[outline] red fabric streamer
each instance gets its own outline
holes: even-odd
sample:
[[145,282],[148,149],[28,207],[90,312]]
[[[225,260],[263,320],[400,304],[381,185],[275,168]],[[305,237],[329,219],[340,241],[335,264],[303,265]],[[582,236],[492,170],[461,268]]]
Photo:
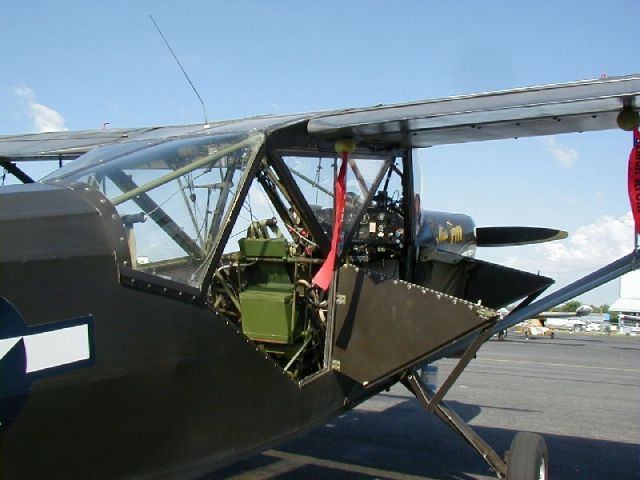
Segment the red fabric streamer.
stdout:
[[633,145],[629,158],[628,171],[628,190],[632,213],[635,223],[635,229],[637,234],[640,234],[640,132],[636,127],[633,137],[634,138]]
[[336,180],[335,191],[335,213],[330,252],[322,266],[313,278],[312,282],[323,290],[327,290],[330,285],[335,267],[335,262],[337,255],[338,245],[341,234],[343,221],[343,217],[346,195],[346,173],[348,156],[348,152],[344,151],[342,154],[342,163]]

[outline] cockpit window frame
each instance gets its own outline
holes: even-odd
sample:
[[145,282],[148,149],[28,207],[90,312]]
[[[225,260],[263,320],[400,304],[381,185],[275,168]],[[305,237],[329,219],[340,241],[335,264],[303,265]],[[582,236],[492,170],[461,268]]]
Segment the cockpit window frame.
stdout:
[[[231,225],[231,211],[236,204],[241,205],[245,197],[247,180],[253,178],[256,166],[260,163],[263,153],[266,136],[264,132],[251,131],[210,135],[197,135],[153,142],[134,140],[129,149],[121,144],[105,147],[103,152],[94,153],[92,162],[48,176],[40,181],[47,184],[60,185],[76,183],[79,178],[90,177],[95,172],[115,183],[123,193],[114,196],[109,200],[116,207],[131,200],[136,203],[150,197],[146,194],[198,169],[214,163],[228,155],[244,150],[248,151],[245,165],[238,172],[238,188],[230,192],[221,222],[222,228],[209,232],[211,246],[208,253],[205,249],[198,249],[196,244],[172,219],[173,215],[163,212],[160,205],[155,205],[152,210],[156,214],[164,214],[160,219],[152,218],[171,240],[187,252],[194,251],[191,257],[200,264],[192,281],[179,278],[170,278],[154,272],[126,264],[120,266],[129,272],[128,277],[142,276],[148,281],[156,277],[158,285],[170,284],[179,290],[188,292],[191,299],[193,291],[200,291],[200,298],[205,294],[215,265],[224,249],[224,233]],[[208,144],[205,139],[209,138],[213,146],[217,136],[221,142],[237,137],[235,141],[218,150],[171,170],[140,185],[136,185],[129,179],[130,188],[119,186],[111,176],[120,173],[122,177],[128,177],[125,172],[136,166],[146,169],[147,162],[154,164],[153,157],[149,160],[132,159],[133,164],[127,164],[127,156],[139,154],[150,148],[166,145],[170,153],[172,141],[178,141],[178,146],[189,146],[189,140],[194,140],[199,146]],[[157,161],[163,163],[166,157],[160,156]],[[169,231],[165,228],[168,221],[172,224]],[[104,168],[111,163],[113,171],[109,172],[109,168]]]
[[[351,241],[358,227],[358,223],[366,210],[366,206],[370,204],[377,191],[384,176],[392,166],[395,160],[403,156],[398,152],[394,150],[375,153],[373,152],[363,152],[357,151],[350,155],[358,160],[380,160],[384,162],[376,176],[369,187],[369,191],[357,213],[353,225],[351,225],[348,231],[343,232],[343,236],[342,247],[339,253],[340,258],[348,250]],[[273,156],[280,168],[289,171],[284,159],[284,157],[293,156],[312,159],[317,159],[319,155],[324,158],[332,158],[336,162],[340,159],[340,155],[334,151],[326,151],[322,149],[284,148],[279,148],[273,152]],[[301,195],[301,202],[307,207],[311,219],[325,238],[324,233],[304,196]],[[299,192],[299,187],[291,174],[287,174],[290,179],[290,184],[295,186],[295,190]],[[334,184],[337,174],[337,168],[334,168],[333,180]],[[335,210],[335,197],[332,208]]]

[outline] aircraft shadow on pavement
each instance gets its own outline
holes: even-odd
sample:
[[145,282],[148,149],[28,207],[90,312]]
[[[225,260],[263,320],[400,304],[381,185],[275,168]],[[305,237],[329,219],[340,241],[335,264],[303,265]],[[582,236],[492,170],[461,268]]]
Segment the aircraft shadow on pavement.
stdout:
[[609,348],[611,348],[619,350],[631,350],[640,351],[640,347],[621,347],[613,346]]
[[[559,340],[543,338],[535,338],[527,339],[524,336],[520,338],[516,338],[506,339],[505,342],[525,344],[550,345],[557,345],[561,342]],[[563,347],[581,347],[585,345],[584,343],[563,343]],[[564,342],[564,339],[561,341]]]
[[[278,447],[233,465],[201,480],[271,479],[275,480],[338,479],[354,480],[369,479],[417,479],[467,480],[494,478],[487,464],[465,441],[432,415],[425,414],[416,400],[408,399],[381,412],[354,410],[321,427],[317,428]],[[550,477],[567,480],[591,480],[607,478],[622,480],[640,478],[640,466],[638,462],[640,445],[578,437],[544,434],[550,453]],[[475,430],[500,454],[506,452],[516,431],[475,425]],[[465,421],[470,421],[480,413],[481,407],[453,401],[449,403]]]
[[570,336],[573,334],[565,334],[563,335],[559,335],[556,337],[557,341],[562,342],[580,342],[581,344],[588,343],[604,343],[604,340],[601,338],[589,338],[583,335],[577,334],[574,336]]

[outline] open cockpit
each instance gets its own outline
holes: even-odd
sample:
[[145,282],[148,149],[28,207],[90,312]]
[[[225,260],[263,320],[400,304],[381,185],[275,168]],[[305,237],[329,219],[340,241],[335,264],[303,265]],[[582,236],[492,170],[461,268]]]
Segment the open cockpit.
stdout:
[[[330,145],[313,145],[308,142],[268,142],[264,133],[209,133],[173,139],[151,141],[130,141],[95,149],[43,180],[58,185],[86,184],[100,191],[116,207],[124,228],[131,259],[122,266],[143,275],[152,284],[154,280],[200,291],[199,299],[226,319],[267,354],[294,379],[300,380],[327,367],[328,293],[312,286],[314,277],[328,255],[335,218],[335,188],[340,156]],[[348,158],[345,203],[337,256],[347,263],[366,267],[399,279],[412,252],[407,242],[416,209],[410,177],[404,176],[410,157],[399,152],[361,150],[356,151]]]

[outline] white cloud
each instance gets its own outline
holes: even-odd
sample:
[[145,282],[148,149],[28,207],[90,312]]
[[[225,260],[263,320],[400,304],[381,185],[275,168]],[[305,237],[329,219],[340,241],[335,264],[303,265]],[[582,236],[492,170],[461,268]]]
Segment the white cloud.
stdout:
[[546,259],[551,262],[562,265],[566,270],[599,266],[612,261],[630,252],[633,247],[633,220],[630,212],[622,217],[603,216],[595,223],[579,227],[570,237],[567,242],[561,242],[545,244],[538,247]]
[[559,144],[555,136],[552,136],[545,139],[545,143],[548,151],[558,163],[566,169],[570,169],[574,166],[578,159],[578,152],[573,149],[564,147]]
[[[539,274],[553,278],[556,282],[550,291],[560,288],[594,271],[631,252],[634,246],[634,223],[631,212],[621,216],[602,216],[594,223],[582,226],[569,233],[569,239],[525,247],[515,247],[503,250],[500,254],[498,249],[482,249],[481,256],[490,261],[518,269]],[[612,303],[617,296],[617,281],[606,286],[583,295],[580,300],[595,304]],[[495,251],[489,258],[485,255],[485,250]]]
[[36,96],[32,89],[27,86],[23,85],[14,89],[14,93],[22,100],[27,108],[27,113],[32,120],[34,128],[37,133],[68,130],[65,126],[65,119],[58,112],[43,104],[37,102]]
[[631,252],[633,248],[633,238],[634,224],[631,212],[619,217],[609,216],[602,216],[594,223],[579,227],[565,240],[536,245],[532,250],[534,255],[521,256],[516,254],[510,254],[505,261],[512,267],[532,271],[536,271],[553,276],[558,274],[585,273],[605,265]]

